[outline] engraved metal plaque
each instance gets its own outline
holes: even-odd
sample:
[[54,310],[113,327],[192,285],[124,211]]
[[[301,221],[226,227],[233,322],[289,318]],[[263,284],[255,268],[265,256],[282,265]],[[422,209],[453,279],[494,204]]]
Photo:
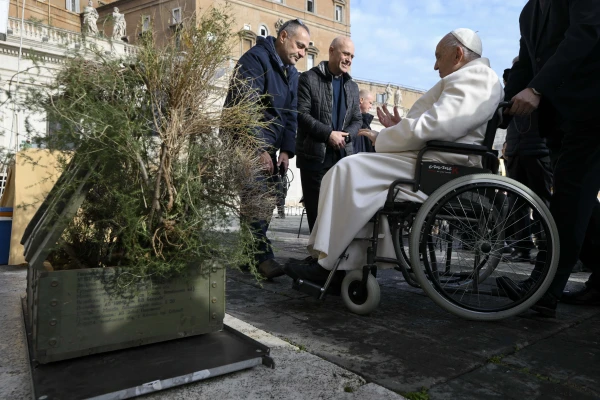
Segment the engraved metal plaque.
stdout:
[[119,349],[215,331],[222,329],[224,314],[224,268],[212,265],[198,266],[191,267],[188,274],[164,283],[159,283],[133,276],[126,270],[112,268],[41,272],[37,280],[37,294],[33,312],[35,353],[35,358],[42,363],[106,351]]

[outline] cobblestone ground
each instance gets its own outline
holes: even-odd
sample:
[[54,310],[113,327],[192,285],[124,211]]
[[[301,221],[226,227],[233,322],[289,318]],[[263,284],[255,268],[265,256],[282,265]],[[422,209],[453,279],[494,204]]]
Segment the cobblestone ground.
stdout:
[[[499,322],[487,323],[462,320],[437,307],[423,292],[404,283],[400,273],[393,270],[380,271],[378,278],[381,289],[381,305],[369,316],[357,316],[347,310],[339,297],[331,296],[322,302],[291,289],[291,279],[285,277],[259,282],[247,274],[232,269],[228,274],[227,311],[232,315],[356,373],[366,379],[409,397],[439,399],[523,398],[540,399],[585,399],[600,398],[600,384],[597,379],[600,374],[600,308],[560,305],[558,319],[545,319],[531,312]],[[276,250],[276,258],[283,263],[288,257],[304,258],[308,231],[305,218],[298,238],[299,216],[289,216],[284,219],[273,219],[270,234]],[[588,273],[575,273],[568,286],[573,289],[587,280]]]

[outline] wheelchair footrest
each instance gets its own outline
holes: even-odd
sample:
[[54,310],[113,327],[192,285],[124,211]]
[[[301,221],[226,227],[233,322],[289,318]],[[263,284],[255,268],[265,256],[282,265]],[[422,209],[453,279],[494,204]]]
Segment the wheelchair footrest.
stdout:
[[319,298],[321,296],[323,287],[320,285],[307,280],[299,279],[295,279],[292,284],[292,288],[301,292],[309,295],[313,297]]

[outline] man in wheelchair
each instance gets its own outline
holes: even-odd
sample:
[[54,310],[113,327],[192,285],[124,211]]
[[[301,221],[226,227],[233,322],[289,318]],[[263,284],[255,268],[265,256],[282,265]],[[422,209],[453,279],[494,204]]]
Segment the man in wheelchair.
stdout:
[[[364,129],[358,134],[367,137],[376,145],[376,153],[362,153],[343,159],[324,176],[319,201],[318,216],[308,244],[308,249],[312,257],[302,261],[291,261],[283,268],[290,277],[318,283],[325,282],[337,261],[344,252],[347,257],[340,263],[338,270],[352,270],[363,267],[366,259],[365,244],[353,239],[372,236],[369,222],[375,213],[384,206],[391,183],[400,178],[413,179],[418,154],[428,141],[436,140],[479,145],[483,144],[487,122],[491,119],[503,97],[503,90],[498,76],[490,67],[489,60],[481,57],[482,51],[481,40],[473,30],[461,28],[446,35],[436,47],[434,69],[439,72],[441,80],[418,100],[405,117],[401,118],[396,108],[392,116],[385,106],[378,110],[378,117],[385,128],[380,133]],[[424,156],[423,161],[477,167],[481,165],[480,156],[431,151]],[[378,247],[378,256],[396,258],[387,220],[383,218],[380,228],[380,243]],[[422,203],[428,196],[420,190],[415,192],[409,186],[400,186],[394,201],[408,201]]]

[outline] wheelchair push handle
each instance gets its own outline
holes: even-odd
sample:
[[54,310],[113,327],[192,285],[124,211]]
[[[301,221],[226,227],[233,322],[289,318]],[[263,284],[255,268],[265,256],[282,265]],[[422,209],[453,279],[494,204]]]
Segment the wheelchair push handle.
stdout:
[[497,108],[500,109],[507,109],[512,107],[513,103],[512,101],[503,101],[499,103]]

